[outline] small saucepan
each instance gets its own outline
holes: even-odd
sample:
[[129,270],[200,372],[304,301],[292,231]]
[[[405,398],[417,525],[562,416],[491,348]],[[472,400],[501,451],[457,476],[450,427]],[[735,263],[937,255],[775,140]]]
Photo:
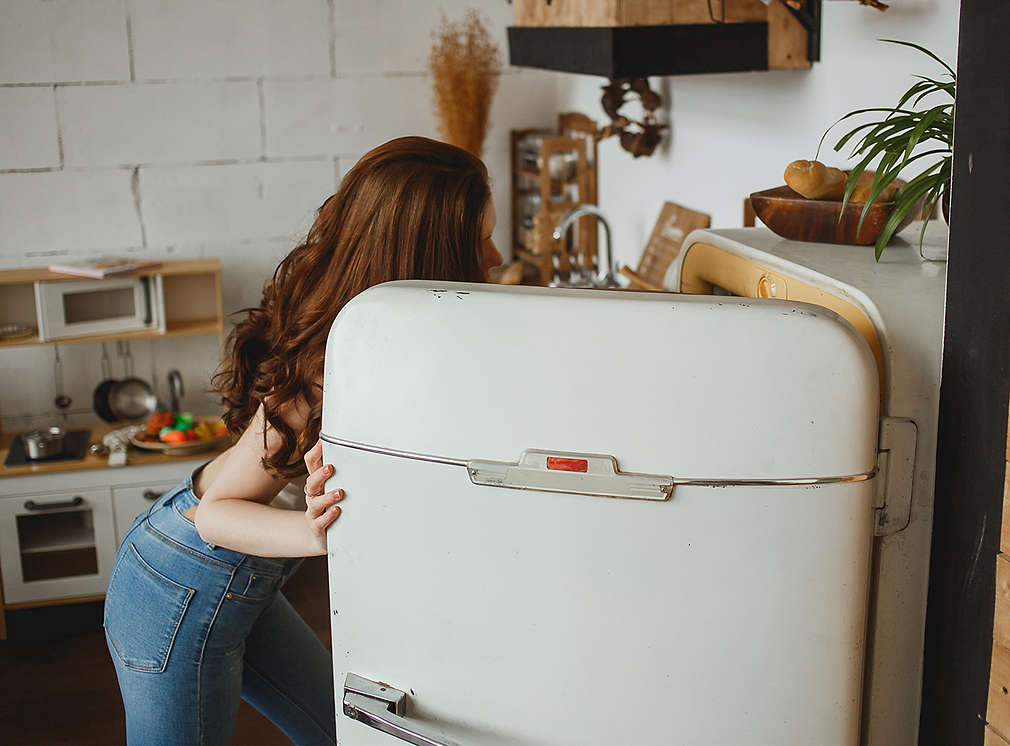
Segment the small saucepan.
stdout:
[[27,457],[32,460],[46,459],[61,455],[63,452],[65,432],[62,428],[54,426],[41,430],[34,430],[23,433],[21,437],[25,447]]

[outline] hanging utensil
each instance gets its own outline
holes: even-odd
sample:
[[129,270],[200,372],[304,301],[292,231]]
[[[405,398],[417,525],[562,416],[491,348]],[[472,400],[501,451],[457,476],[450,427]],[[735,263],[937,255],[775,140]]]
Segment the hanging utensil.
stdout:
[[126,377],[114,383],[109,392],[108,397],[109,409],[118,421],[142,419],[156,412],[158,408],[157,398],[151,386],[145,381],[135,376],[133,360],[128,339],[120,342],[119,352],[124,361],[124,369]]
[[70,407],[72,400],[64,391],[63,382],[63,365],[58,345],[54,345],[54,372],[55,386],[57,394],[54,400],[54,404],[60,411],[64,420],[66,420],[68,415],[66,410]]
[[102,379],[93,392],[93,409],[100,418],[108,422],[115,422],[116,418],[109,407],[109,393],[116,380],[112,377],[110,361],[106,344],[103,340],[101,344],[102,350]]

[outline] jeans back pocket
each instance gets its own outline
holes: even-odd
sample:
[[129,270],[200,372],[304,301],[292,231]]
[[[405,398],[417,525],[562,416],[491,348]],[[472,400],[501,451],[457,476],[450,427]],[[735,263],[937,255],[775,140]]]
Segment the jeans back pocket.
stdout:
[[126,668],[141,671],[161,673],[165,670],[175,637],[195,590],[180,584],[164,576],[146,562],[131,542],[121,554],[109,584],[104,607],[104,626],[111,645]]

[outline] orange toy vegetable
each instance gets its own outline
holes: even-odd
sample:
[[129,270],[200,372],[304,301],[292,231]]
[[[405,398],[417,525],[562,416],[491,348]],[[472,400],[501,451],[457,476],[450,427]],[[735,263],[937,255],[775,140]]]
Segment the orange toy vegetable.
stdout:
[[187,436],[187,431],[173,430],[167,432],[159,438],[164,442],[169,443],[183,443],[190,439]]

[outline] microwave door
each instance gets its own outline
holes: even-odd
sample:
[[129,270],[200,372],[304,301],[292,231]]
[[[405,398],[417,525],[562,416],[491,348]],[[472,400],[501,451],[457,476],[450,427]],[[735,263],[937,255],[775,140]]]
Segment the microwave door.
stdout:
[[155,305],[160,297],[156,287],[152,289],[150,277],[145,276],[110,279],[93,279],[74,281],[40,281],[36,283],[36,297],[41,341],[83,336],[149,329],[160,325],[160,315]]

